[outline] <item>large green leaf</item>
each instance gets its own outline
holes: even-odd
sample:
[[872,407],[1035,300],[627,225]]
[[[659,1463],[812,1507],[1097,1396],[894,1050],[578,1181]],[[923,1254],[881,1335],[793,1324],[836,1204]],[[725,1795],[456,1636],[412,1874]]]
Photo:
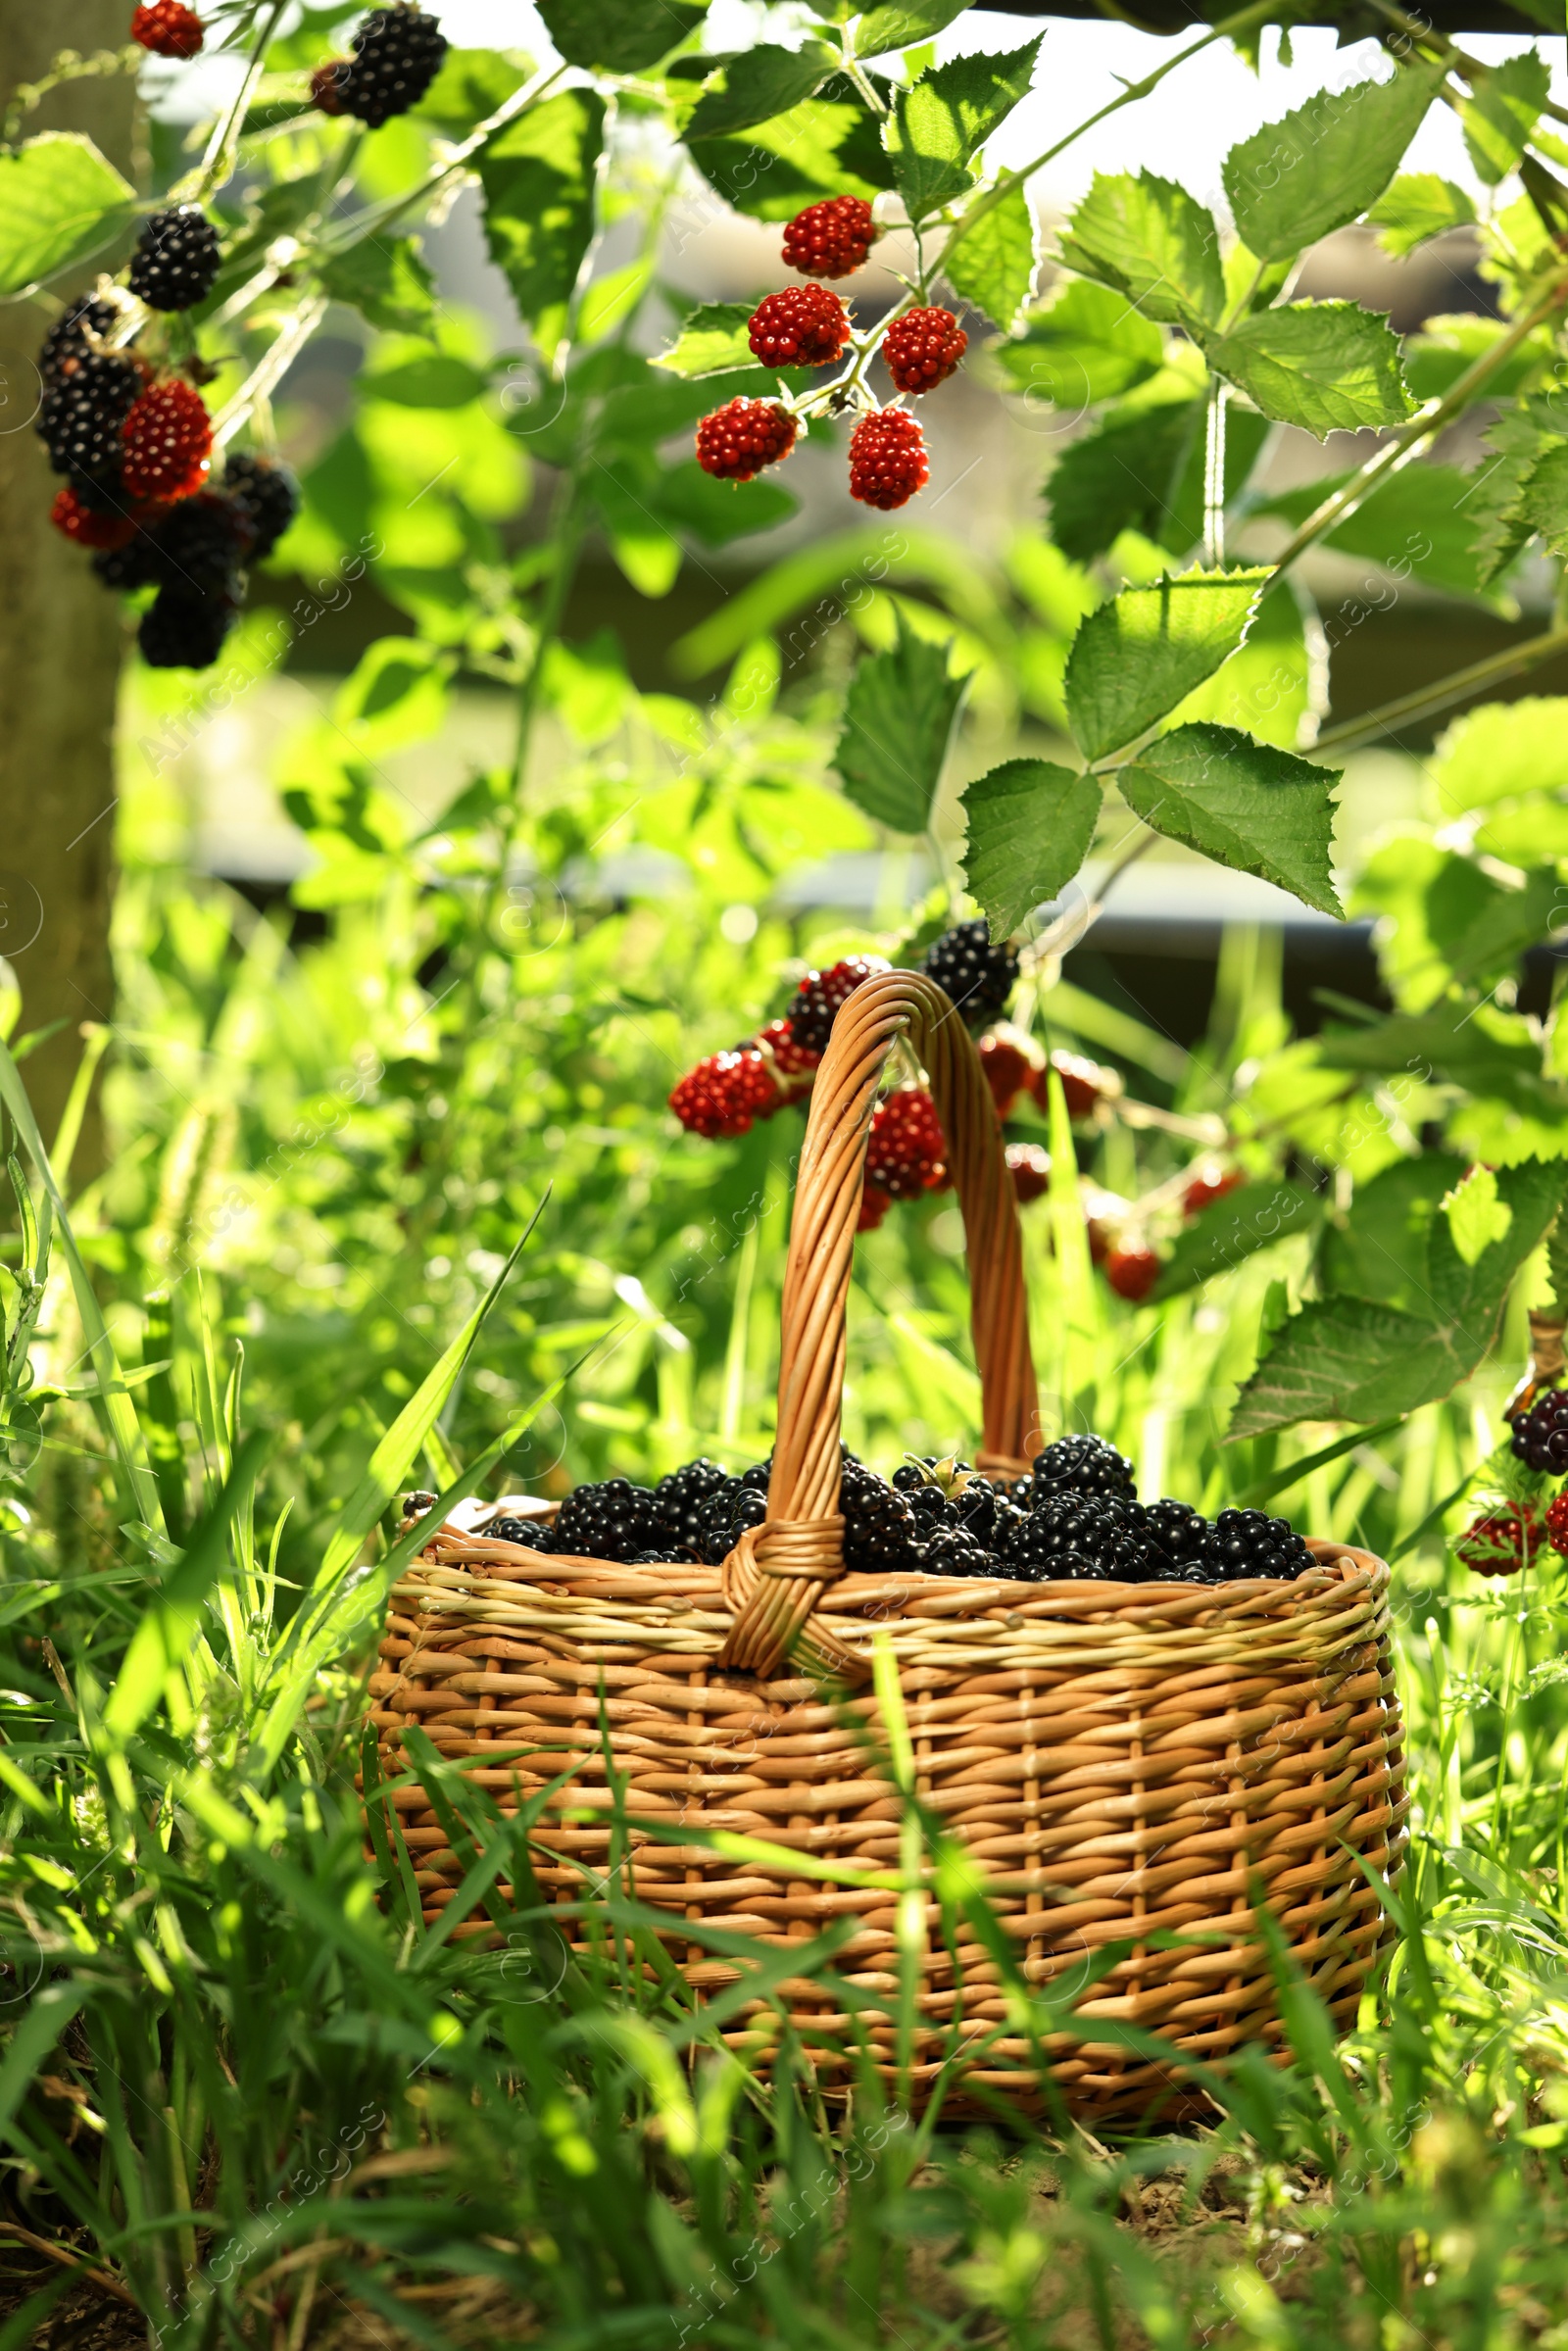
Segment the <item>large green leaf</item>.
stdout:
[[1348,1210],[1325,1229],[1319,1257],[1323,1287],[1419,1312],[1427,1307],[1428,1251],[1433,1222],[1443,1198],[1465,1175],[1465,1161],[1449,1151],[1423,1151],[1418,1157],[1398,1159],[1367,1182],[1357,1182]]
[[868,199],[893,185],[893,163],[883,149],[877,121],[853,83],[837,74],[816,95],[740,135],[685,140],[690,159],[726,202],[743,214],[768,220],[786,220],[806,205],[829,195],[854,194]]
[[1427,240],[1453,229],[1475,224],[1475,210],[1468,194],[1450,181],[1434,172],[1416,172],[1397,176],[1366,217],[1380,231],[1378,242],[1394,258],[1403,258]]
[[411,113],[419,123],[429,124],[451,140],[462,140],[496,113],[528,77],[523,60],[495,49],[449,45],[432,85]]
[[1325,438],[1332,431],[1397,424],[1409,415],[1411,405],[1401,375],[1398,343],[1384,319],[1348,301],[1300,302],[1258,313],[1238,322],[1227,335],[1207,337],[1203,346],[1212,366],[1249,395],[1265,416]]
[[702,305],[685,318],[675,344],[651,363],[683,378],[695,379],[751,366],[753,362],[749,339],[749,322],[757,305],[751,303],[717,303]]
[[942,263],[943,271],[955,292],[1007,332],[1033,291],[1038,263],[1034,215],[1023,184],[1013,184]]
[[595,92],[573,88],[519,116],[478,158],[489,254],[507,276],[519,311],[546,356],[552,356],[564,331],[570,298],[592,238],[595,173],[603,140],[605,103]]
[[989,917],[993,938],[1007,938],[1034,906],[1052,900],[1079,870],[1091,847],[1102,805],[1102,789],[1095,776],[1030,758],[1004,762],[969,784],[961,797],[968,824],[964,864],[969,890]]
[[660,471],[649,489],[649,502],[662,522],[687,531],[704,546],[722,547],[745,535],[774,526],[796,514],[800,501],[771,478],[735,483],[716,480],[691,460]]
[[1016,51],[992,55],[965,54],[925,72],[911,86],[901,90],[884,129],[884,141],[911,220],[918,221],[970,187],[973,176],[968,167],[977,150],[1028,92],[1040,44],[1039,37]]
[[28,141],[15,154],[0,153],[0,299],[8,299],[69,268],[77,266],[113,240],[135,216],[135,192],[86,136],[50,131]]
[[[1473,538],[1471,484],[1456,466],[1415,463],[1385,478],[1353,513],[1326,535],[1324,545],[1370,558],[1400,579],[1410,578],[1446,593],[1496,605],[1484,583]],[[1276,514],[1293,525],[1300,522],[1348,476],[1337,475],[1318,479],[1257,503],[1250,512]]]
[[1509,1285],[1548,1228],[1562,1197],[1561,1166],[1529,1161],[1496,1172],[1494,1200],[1502,1229],[1467,1262],[1456,1246],[1450,1217],[1440,1214],[1431,1218],[1423,1311],[1416,1315],[1375,1300],[1336,1296],[1310,1304],[1284,1325],[1243,1390],[1228,1434],[1234,1440],[1305,1419],[1342,1419],[1369,1423],[1438,1400],[1474,1370],[1495,1339]]
[[1286,260],[1364,212],[1385,190],[1445,77],[1446,66],[1421,66],[1397,73],[1388,81],[1365,81],[1347,90],[1320,90],[1288,116],[1235,146],[1225,159],[1221,174],[1241,238],[1261,261]]
[[834,762],[849,798],[872,818],[896,831],[916,835],[927,828],[964,683],[949,674],[949,648],[913,635],[900,610],[896,644],[891,650],[862,658],[850,687]]
[[431,336],[435,327],[434,281],[413,237],[368,237],[321,265],[320,285],[327,296],[356,308],[369,323],[386,331]]
[[1471,97],[1461,108],[1466,146],[1478,176],[1489,185],[1496,185],[1517,168],[1550,88],[1549,68],[1537,51],[1529,50],[1507,59],[1474,79]]
[[1164,363],[1164,339],[1155,323],[1142,316],[1121,292],[1086,280],[1066,279],[1050,305],[1031,313],[1013,337],[991,348],[1013,387],[1034,403],[1075,415],[1100,402],[1118,397],[1156,374]]
[[1124,799],[1151,827],[1231,868],[1269,880],[1322,912],[1343,916],[1332,874],[1333,789],[1341,772],[1321,767],[1227,727],[1201,722],[1181,727],[1156,739],[1117,777]]
[[953,21],[970,4],[970,0],[886,0],[861,16],[856,29],[856,55],[867,60],[927,40]]
[[834,71],[838,54],[821,42],[809,42],[795,50],[764,44],[727,59],[703,93],[685,126],[688,139],[726,137],[772,120],[813,95]]
[[1322,1212],[1324,1197],[1300,1185],[1267,1178],[1244,1184],[1200,1211],[1178,1235],[1164,1264],[1152,1296],[1159,1302],[1222,1275],[1259,1249],[1313,1230]]
[[1129,589],[1086,617],[1076,632],[1063,684],[1073,738],[1090,759],[1099,759],[1131,743],[1169,712],[1242,644],[1269,573],[1264,568],[1215,572],[1194,571],[1150,587]]
[[[1133,528],[1179,559],[1186,558],[1202,536],[1205,403],[1200,398],[1143,403],[1136,398],[1124,411],[1113,411],[1099,427],[1064,448],[1047,481],[1054,538],[1064,554],[1084,564],[1110,549],[1122,529]],[[1225,439],[1225,486],[1227,502],[1243,489],[1269,429],[1265,419],[1237,403],[1230,413]]]
[[1225,292],[1217,227],[1211,214],[1181,187],[1146,171],[1138,175],[1097,175],[1071,217],[1058,248],[1063,267],[1122,292],[1146,318],[1176,324],[1216,323],[1223,313]]
[[707,5],[690,5],[687,0],[538,0],[539,13],[556,48],[568,64],[584,68],[598,67],[612,73],[638,73],[655,65],[703,22]]

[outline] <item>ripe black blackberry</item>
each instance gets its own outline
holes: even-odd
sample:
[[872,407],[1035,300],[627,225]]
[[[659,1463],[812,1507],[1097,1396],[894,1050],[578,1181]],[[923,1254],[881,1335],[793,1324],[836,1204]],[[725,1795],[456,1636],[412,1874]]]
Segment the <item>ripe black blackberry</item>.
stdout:
[[348,114],[373,129],[416,106],[432,84],[449,45],[435,19],[401,3],[372,10],[352,41],[353,57],[337,67],[333,88],[336,112]]
[[154,578],[181,593],[229,595],[238,600],[242,593],[241,568],[251,543],[248,520],[235,503],[208,491],[177,502],[170,513],[145,534],[151,550]]
[[208,668],[216,660],[239,611],[238,597],[220,592],[196,592],[165,586],[142,617],[137,635],[142,659],[152,668]]
[[922,1456],[916,1460],[904,1462],[894,1473],[892,1483],[895,1491],[910,1494],[931,1483],[926,1473],[934,1469],[936,1464],[936,1456]]
[[619,1477],[578,1487],[565,1498],[557,1516],[554,1546],[558,1553],[629,1562],[636,1552],[655,1546],[661,1534],[653,1492]]
[[38,367],[46,389],[64,375],[74,373],[76,365],[94,349],[89,336],[108,337],[121,316],[115,305],[105,300],[84,298],[69,310],[50,327],[39,352]]
[[845,1520],[844,1550],[846,1568],[853,1572],[881,1573],[915,1568],[919,1563],[920,1530],[906,1494],[896,1491],[876,1473],[848,1454],[842,1464],[839,1507]]
[[718,1491],[731,1482],[719,1464],[704,1456],[663,1477],[654,1494],[660,1526],[672,1544],[689,1546],[695,1551],[703,1532],[705,1506]]
[[1568,1389],[1550,1389],[1541,1396],[1529,1411],[1515,1417],[1509,1446],[1514,1455],[1535,1471],[1560,1475],[1568,1468]]
[[80,495],[113,495],[121,481],[122,459],[122,426],[145,384],[141,367],[123,353],[85,351],[47,388],[35,427],[48,448],[52,470],[69,476]]
[[124,546],[97,552],[92,558],[92,568],[103,585],[115,592],[131,592],[159,583],[161,576],[157,547],[148,532],[138,531]]
[[187,311],[207,298],[218,275],[220,255],[218,231],[198,206],[186,205],[149,216],[140,229],[129,274],[129,289],[153,310],[168,313]]
[[787,1008],[792,1040],[807,1051],[825,1052],[838,1008],[863,981],[891,967],[883,957],[852,955],[822,970],[810,971]]
[[679,1564],[689,1566],[691,1562],[691,1553],[683,1548],[651,1548],[635,1552],[630,1564]]
[[710,1565],[721,1565],[744,1529],[761,1526],[766,1516],[765,1495],[740,1479],[729,1479],[704,1503],[697,1545],[700,1557]]
[[952,1508],[958,1526],[969,1533],[983,1545],[989,1545],[993,1539],[1001,1497],[997,1487],[987,1478],[971,1473],[951,1496]]
[[971,1027],[981,1026],[1004,1009],[1019,975],[1018,951],[1008,942],[993,945],[984,918],[957,925],[933,943],[924,959],[925,971],[947,994]]
[[738,1482],[742,1488],[765,1496],[768,1491],[774,1459],[770,1453],[766,1460],[751,1465],[739,1475]]
[[252,561],[264,562],[292,523],[299,510],[299,490],[289,470],[275,462],[246,451],[227,456],[221,490],[245,515],[252,530]]
[[537,1519],[523,1520],[508,1515],[492,1519],[481,1531],[484,1537],[511,1543],[537,1552],[548,1553],[554,1549],[553,1532],[549,1522]]
[[1206,1565],[1215,1581],[1235,1581],[1260,1577],[1287,1578],[1296,1576],[1312,1564],[1312,1556],[1304,1542],[1283,1518],[1272,1518],[1258,1510],[1223,1509],[1216,1518]]
[[1020,1526],[1008,1533],[1006,1556],[1011,1573],[1029,1581],[1101,1579],[1113,1577],[1132,1526],[1127,1512],[1109,1497],[1063,1489],[1039,1498]]
[[[1028,1523],[1030,1513],[1004,1497],[996,1502],[992,1530],[987,1546],[1001,1562],[1010,1562],[1013,1544],[1021,1538],[1021,1533]],[[1009,1564],[1004,1564],[999,1572],[1010,1575],[1016,1572]]]
[[948,1527],[933,1534],[925,1546],[921,1565],[927,1574],[946,1576],[985,1576],[997,1573],[996,1565],[989,1551],[964,1529]]
[[928,1536],[940,1528],[954,1523],[954,1515],[948,1498],[937,1484],[927,1483],[903,1491],[903,1497],[913,1515],[922,1534]]
[[1210,1523],[1189,1504],[1169,1497],[1162,1497],[1147,1507],[1146,1517],[1152,1536],[1173,1565],[1180,1566],[1204,1560],[1209,1554],[1213,1533]]
[[1104,1440],[1095,1435],[1068,1435],[1047,1445],[1034,1459],[1031,1502],[1037,1509],[1046,1494],[1062,1490],[1131,1500],[1136,1492],[1132,1464]]

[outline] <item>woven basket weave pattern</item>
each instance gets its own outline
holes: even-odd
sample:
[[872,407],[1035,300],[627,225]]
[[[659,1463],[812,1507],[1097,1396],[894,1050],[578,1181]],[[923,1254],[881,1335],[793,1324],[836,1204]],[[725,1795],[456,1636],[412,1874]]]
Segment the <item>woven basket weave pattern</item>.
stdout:
[[[1169,2071],[1095,2034],[1097,2019],[1134,2023],[1213,2063],[1245,2039],[1280,2039],[1274,1973],[1252,1905],[1263,1898],[1334,2017],[1348,2022],[1388,1927],[1366,1869],[1397,1875],[1405,1812],[1400,1726],[1389,1660],[1388,1569],[1365,1552],[1315,1543],[1318,1565],[1298,1580],[1211,1588],[846,1576],[837,1496],[845,1302],[869,1115],[888,1050],[906,1024],[931,1076],[969,1235],[975,1346],[985,1396],[984,1459],[1020,1466],[1037,1441],[1016,1216],[996,1116],[970,1039],[931,983],[902,971],[864,985],[842,1010],[816,1084],[790,1236],[775,1459],[766,1521],[718,1569],[572,1560],[443,1528],[396,1586],[372,1699],[384,1772],[404,1772],[403,1729],[416,1724],[509,1812],[565,1769],[574,1775],[539,1829],[538,1882],[551,1900],[576,1905],[612,1857],[602,1712],[633,1820],[737,1832],[800,1855],[887,1870],[899,1864],[901,1801],[877,1761],[881,1725],[865,1681],[878,1633],[896,1653],[921,1797],[978,1861],[1027,1978],[1076,1996],[1074,2028],[1048,2040],[1058,2089],[1085,2117],[1182,2111]],[[896,1897],[634,1834],[631,1892],[671,1915],[665,1940],[694,1987],[711,1992],[738,1973],[680,1929],[695,1920],[783,1945],[847,1916],[857,1924],[837,1970],[884,2007],[859,2020],[880,2064],[895,2068]],[[947,2112],[974,2111],[975,2086],[1042,2104],[1027,2043],[1010,2032],[995,1960],[959,1936],[956,1967],[933,1903],[928,1918],[914,2056],[917,2097],[948,2069]],[[428,1919],[440,1917],[465,1873],[419,1786],[393,1793]],[[815,1982],[797,1979],[784,1995],[828,2079],[849,2069],[843,2016]],[[1132,1947],[1089,1984],[1108,1944]],[[477,1915],[458,1935],[494,1933]]]

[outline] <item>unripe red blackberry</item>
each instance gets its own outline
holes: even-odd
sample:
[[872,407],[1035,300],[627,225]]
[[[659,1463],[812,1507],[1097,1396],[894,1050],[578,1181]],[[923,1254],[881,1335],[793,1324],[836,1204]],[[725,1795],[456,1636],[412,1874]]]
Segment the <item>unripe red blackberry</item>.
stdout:
[[292,474],[280,464],[250,452],[232,452],[226,457],[222,484],[223,493],[245,515],[252,533],[251,560],[259,562],[266,559],[295,519],[299,507],[299,493]]
[[[922,961],[927,975],[946,993],[970,1026],[982,1025],[1004,1008],[1019,975],[1019,955],[1010,942],[991,943],[988,923],[982,918],[956,925],[933,944]],[[1032,1072],[1025,1061],[1024,1083]]]
[[906,1085],[892,1094],[872,1113],[866,1159],[866,1182],[897,1200],[916,1198],[925,1191],[944,1188],[950,1179],[946,1162],[946,1146],[931,1095],[923,1088]]
[[1568,1556],[1568,1490],[1564,1490],[1555,1496],[1545,1512],[1545,1527],[1546,1537],[1552,1548],[1562,1555]]
[[859,1233],[875,1230],[880,1226],[893,1204],[892,1196],[877,1186],[868,1183],[863,1187],[856,1230]]
[[197,206],[181,206],[150,216],[142,224],[129,273],[129,289],[153,310],[172,313],[188,310],[205,299],[217,278],[220,263],[220,242],[217,229]]
[[831,279],[846,276],[865,264],[877,233],[869,202],[855,196],[842,196],[808,206],[784,226],[782,258],[786,266],[810,278]]
[[1541,1543],[1544,1530],[1534,1514],[1507,1503],[1478,1516],[1452,1545],[1459,1560],[1474,1571],[1488,1577],[1506,1577],[1518,1573],[1533,1558]]
[[886,331],[882,345],[882,356],[898,391],[918,396],[936,387],[955,372],[967,347],[967,336],[949,310],[934,306],[911,310],[893,321]]
[[349,60],[336,58],[324,62],[313,72],[310,84],[311,100],[318,110],[330,117],[337,118],[346,113],[346,77],[349,72]]
[[50,519],[54,527],[74,544],[96,551],[112,551],[124,547],[136,533],[136,523],[131,514],[97,509],[82,503],[72,486],[59,489],[51,507]]
[[133,497],[172,500],[190,495],[206,482],[213,440],[211,418],[198,391],[180,377],[170,377],[142,394],[125,415],[122,432],[124,485]]
[[1204,1166],[1183,1192],[1182,1203],[1185,1214],[1190,1217],[1197,1215],[1245,1182],[1245,1172],[1235,1167],[1226,1169],[1215,1166]]
[[1028,1088],[1034,1069],[1030,1056],[1017,1042],[1007,1036],[987,1036],[979,1045],[979,1058],[999,1115],[1004,1121]]
[[771,1053],[774,1067],[780,1078],[792,1082],[792,1091],[797,1093],[803,1090],[802,1082],[808,1082],[821,1062],[821,1052],[803,1045],[795,1035],[791,1021],[787,1017],[770,1022],[759,1035],[758,1044]]
[[[337,104],[322,111],[346,113],[373,129],[410,111],[427,93],[449,46],[434,18],[400,0],[398,5],[371,10],[351,43],[353,57],[336,65],[331,88]],[[313,82],[313,92],[319,107],[322,101]]]
[[762,1055],[753,1047],[709,1055],[681,1078],[668,1097],[668,1104],[685,1128],[709,1139],[729,1139],[747,1132],[758,1116],[767,1117],[780,1106],[782,1095]]
[[1107,1281],[1116,1294],[1130,1302],[1141,1302],[1158,1280],[1161,1265],[1159,1257],[1141,1242],[1128,1242],[1109,1249],[1104,1260],[1104,1270]]
[[841,297],[818,284],[789,287],[765,297],[752,316],[749,328],[750,349],[760,362],[770,367],[820,367],[837,359],[850,338],[850,319]]
[[888,409],[863,416],[856,427],[850,442],[850,491],[853,498],[880,511],[892,511],[904,505],[925,485],[930,475],[920,425],[906,410]]
[[[1117,1098],[1122,1090],[1119,1076],[1085,1057],[1063,1050],[1056,1050],[1050,1054],[1050,1068],[1055,1071],[1061,1085],[1065,1106],[1070,1119],[1078,1119],[1090,1116],[1099,1101]],[[1050,1099],[1047,1072],[1043,1068],[1037,1075],[1036,1092],[1043,1104]]]
[[186,61],[198,54],[203,46],[205,30],[202,19],[180,0],[150,0],[150,4],[140,5],[135,9],[130,25],[130,39],[154,55]]
[[891,967],[884,957],[859,955],[844,958],[828,968],[810,971],[790,1004],[787,1014],[796,1046],[820,1053],[826,1049],[838,1008],[863,981]]
[[1015,1196],[1020,1205],[1027,1204],[1043,1196],[1049,1189],[1052,1162],[1048,1151],[1036,1144],[1019,1143],[1006,1146],[1005,1158]]
[[789,456],[799,432],[795,418],[776,403],[739,396],[700,420],[696,433],[696,456],[701,468],[716,478],[740,482],[749,481],[766,466]]

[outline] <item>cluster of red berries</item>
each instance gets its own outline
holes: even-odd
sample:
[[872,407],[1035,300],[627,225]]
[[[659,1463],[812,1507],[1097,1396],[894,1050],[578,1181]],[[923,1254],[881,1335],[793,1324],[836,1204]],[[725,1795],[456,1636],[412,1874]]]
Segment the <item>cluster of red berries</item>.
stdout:
[[[810,281],[765,295],[749,321],[749,346],[760,363],[772,367],[821,367],[837,362],[853,342],[853,322],[843,299],[818,280],[847,276],[865,263],[877,232],[868,202],[847,195],[809,206],[786,223],[781,258]],[[849,466],[851,497],[883,512],[905,505],[930,478],[921,426],[906,409],[894,406],[862,412],[850,436]],[[745,481],[790,455],[799,435],[798,416],[785,404],[742,396],[701,419],[695,447],[700,466],[720,480]],[[967,336],[952,313],[938,306],[923,306],[896,315],[881,336],[881,356],[900,396],[920,397],[954,374],[967,347]]]
[[130,39],[155,55],[176,60],[187,60],[198,54],[203,47],[205,28],[202,19],[180,0],[151,0],[151,4],[137,6],[130,24]]

